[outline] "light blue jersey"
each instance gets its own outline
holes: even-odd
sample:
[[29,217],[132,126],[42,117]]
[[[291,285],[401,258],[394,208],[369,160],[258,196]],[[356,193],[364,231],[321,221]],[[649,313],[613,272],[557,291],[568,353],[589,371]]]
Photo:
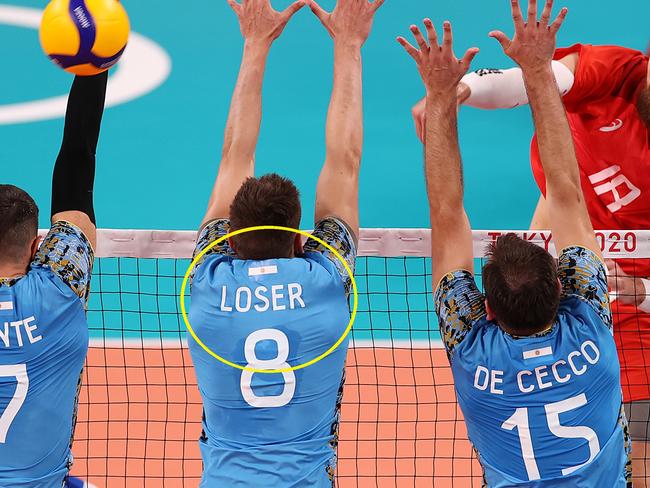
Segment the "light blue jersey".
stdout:
[[[190,349],[204,406],[204,431],[200,444],[204,465],[201,487],[332,487],[336,463],[338,424],[348,340],[323,360],[302,370],[273,374],[251,373],[220,363],[189,337]],[[328,350],[343,334],[350,319],[345,281],[338,268],[317,245],[300,258],[262,261],[239,260],[222,248],[200,263],[193,278],[191,307],[189,317],[194,330],[203,342],[220,356],[239,365],[260,369],[281,369],[306,363]],[[351,235],[342,223],[330,219],[319,224],[316,233],[328,243],[326,229],[336,228],[345,236],[335,244],[353,266],[354,246]],[[216,221],[205,229],[199,242],[200,250],[217,236],[227,233],[228,221]]]
[[27,274],[13,279],[0,279],[0,487],[58,488],[62,486],[71,465],[71,447],[80,379],[88,347],[88,328],[85,315],[85,308],[93,256],[90,245],[79,229],[69,224],[58,222],[47,236]]
[[604,265],[594,253],[583,248],[573,247],[562,253],[559,262],[559,276],[563,286],[563,296],[555,323],[549,331],[533,337],[514,338],[486,318],[484,296],[478,291],[471,273],[460,271],[444,277],[436,294],[436,305],[451,364],[459,404],[463,412],[470,440],[476,448],[489,488],[516,487],[625,487],[630,474],[629,457],[630,444],[622,404],[619,361],[612,333],[612,323]]

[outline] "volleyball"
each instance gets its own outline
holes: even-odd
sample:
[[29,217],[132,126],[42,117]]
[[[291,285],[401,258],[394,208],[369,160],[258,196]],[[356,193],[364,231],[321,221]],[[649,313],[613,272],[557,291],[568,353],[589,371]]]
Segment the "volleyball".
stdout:
[[42,17],[40,29],[40,41],[44,51],[52,61],[66,71],[77,75],[88,76],[100,73],[115,65],[122,55],[127,45],[130,28],[128,16],[122,4],[117,0],[52,0],[45,9]]

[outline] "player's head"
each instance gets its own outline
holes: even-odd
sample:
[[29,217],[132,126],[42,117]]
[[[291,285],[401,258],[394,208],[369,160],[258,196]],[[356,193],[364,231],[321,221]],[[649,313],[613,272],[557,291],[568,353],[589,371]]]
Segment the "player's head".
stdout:
[[[268,225],[296,228],[300,225],[301,215],[301,208],[299,192],[293,182],[276,174],[271,174],[258,178],[250,178],[246,180],[236,195],[230,208],[230,218],[233,231],[255,226]],[[299,246],[300,235],[279,231],[256,231],[239,235],[231,239],[231,243],[240,258],[254,260],[274,259],[292,257]]]
[[483,281],[490,318],[496,321],[506,332],[519,336],[528,336],[544,330],[554,321],[560,302],[560,287],[557,274],[557,266],[553,257],[541,247],[521,239],[513,234],[507,234],[496,241],[489,250],[487,262],[483,268]]
[[37,236],[38,224],[38,207],[32,198],[24,191],[14,186],[2,184],[0,188],[0,266],[26,267],[36,251],[38,240]]
[[[647,77],[645,86],[642,89],[638,97],[637,102],[637,110],[641,119],[650,130],[650,61],[648,65]],[[650,46],[648,54],[650,55]]]

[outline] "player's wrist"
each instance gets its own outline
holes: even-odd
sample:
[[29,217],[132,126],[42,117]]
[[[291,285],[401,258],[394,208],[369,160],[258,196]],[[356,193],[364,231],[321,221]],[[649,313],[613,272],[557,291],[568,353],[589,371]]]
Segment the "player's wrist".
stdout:
[[432,86],[426,86],[426,107],[448,108],[452,107],[454,112],[458,103],[458,93],[456,87]]
[[362,46],[363,46],[364,40],[356,39],[346,36],[338,36],[334,38],[334,45],[335,53],[345,53],[349,54],[354,55],[360,54]]
[[246,38],[244,44],[244,51],[266,54],[269,52],[273,41],[271,38],[258,38],[253,37],[249,38]]

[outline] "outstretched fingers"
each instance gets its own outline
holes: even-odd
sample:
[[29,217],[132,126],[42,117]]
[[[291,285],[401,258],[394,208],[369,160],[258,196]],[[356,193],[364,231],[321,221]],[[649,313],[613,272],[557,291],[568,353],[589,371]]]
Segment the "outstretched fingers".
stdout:
[[235,0],[226,0],[229,5],[233,11],[237,14],[239,14],[241,11],[242,5],[240,4]]
[[426,41],[419,27],[415,25],[411,25],[410,29],[414,36],[417,42],[420,49],[420,50],[424,52],[428,50],[428,46]]
[[443,23],[443,51],[447,57],[453,57],[453,33],[451,24],[448,20]]
[[282,15],[287,19],[289,19],[296,13],[305,6],[305,0],[297,0],[288,7],[282,12]]
[[549,27],[550,31],[554,34],[556,34],[559,30],[564,22],[566,18],[568,13],[568,9],[565,7],[564,9],[563,7],[555,20]]
[[439,48],[437,31],[436,30],[431,19],[427,18],[424,22],[427,33],[428,38],[431,48]]
[[504,33],[501,31],[491,31],[488,35],[493,38],[497,40],[501,45],[504,51],[507,51],[511,43],[511,39]]
[[313,0],[305,0],[307,4],[311,10],[322,23],[326,23],[329,13],[323,9],[320,5]]
[[546,28],[549,25],[553,6],[553,0],[546,0],[546,3],[540,19],[540,27]]
[[528,25],[536,25],[537,21],[537,0],[529,0],[528,7],[528,16],[527,21]]
[[385,0],[373,0],[375,1],[371,4],[374,11],[378,10],[384,3]]
[[419,58],[419,51],[410,43],[403,37],[399,36],[397,39],[398,43],[403,46],[403,47],[410,56],[417,62]]
[[520,7],[519,0],[511,0],[511,6],[512,16],[514,23],[516,33],[522,33],[524,28],[524,24],[522,12]]
[[470,67],[472,62],[475,57],[479,52],[479,48],[474,47],[469,49],[468,49],[463,57],[460,61],[461,65],[463,66],[465,70],[469,70]]

